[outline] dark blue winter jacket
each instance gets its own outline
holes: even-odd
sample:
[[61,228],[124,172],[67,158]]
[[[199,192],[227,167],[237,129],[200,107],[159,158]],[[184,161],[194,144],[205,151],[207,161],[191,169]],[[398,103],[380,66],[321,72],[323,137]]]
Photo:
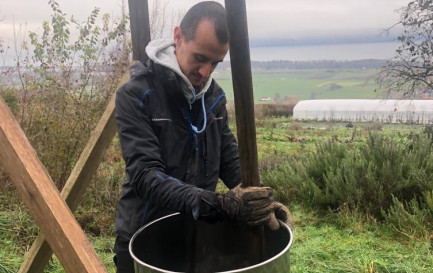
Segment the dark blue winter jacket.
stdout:
[[196,219],[200,203],[199,196],[203,190],[214,191],[219,178],[231,189],[240,183],[238,147],[234,137],[229,128],[226,107],[226,99],[224,93],[214,80],[205,95],[205,106],[207,114],[207,123],[205,131],[199,135],[191,129],[191,123],[201,128],[203,124],[202,106],[199,99],[190,106],[181,89],[178,76],[169,69],[150,61],[145,65],[138,63],[131,67],[131,79],[117,91],[116,104],[116,117],[119,137],[126,168],[126,177],[116,216],[116,234],[124,240],[129,240],[140,227],[148,222],[174,212],[179,212]]

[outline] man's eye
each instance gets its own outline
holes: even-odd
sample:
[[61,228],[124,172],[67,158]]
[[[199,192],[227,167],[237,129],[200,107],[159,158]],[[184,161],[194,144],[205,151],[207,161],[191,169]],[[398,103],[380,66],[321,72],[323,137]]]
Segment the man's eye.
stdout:
[[201,62],[205,62],[206,60],[206,58],[202,56],[198,55],[195,56],[196,61]]

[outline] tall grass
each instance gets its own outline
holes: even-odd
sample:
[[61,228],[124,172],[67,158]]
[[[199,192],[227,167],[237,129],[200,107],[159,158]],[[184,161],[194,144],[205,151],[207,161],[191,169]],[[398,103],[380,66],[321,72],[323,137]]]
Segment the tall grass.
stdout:
[[408,240],[404,237],[399,237],[386,225],[375,222],[369,219],[350,214],[342,215],[348,212],[323,212],[319,214],[315,211],[297,206],[293,206],[293,211],[295,215],[295,241],[291,250],[291,272],[321,272],[351,272],[355,273],[362,272],[408,272],[430,272],[433,265],[433,259],[431,255],[431,246],[429,241]]

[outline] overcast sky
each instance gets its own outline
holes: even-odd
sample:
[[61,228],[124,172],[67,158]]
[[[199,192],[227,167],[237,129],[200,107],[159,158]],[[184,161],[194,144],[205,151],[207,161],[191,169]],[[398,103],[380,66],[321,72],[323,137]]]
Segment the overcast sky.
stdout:
[[[246,0],[247,6],[250,40],[267,41],[276,39],[292,41],[315,41],[348,37],[362,37],[361,40],[380,37],[382,30],[391,26],[398,21],[398,14],[396,10],[407,5],[410,0]],[[50,19],[51,9],[47,0],[0,0],[0,18],[4,19],[0,23],[0,36],[5,40],[11,39],[13,35],[12,27],[14,23],[17,30],[19,25],[26,23],[26,30],[36,31],[41,28],[42,21]],[[84,20],[90,13],[94,7],[100,7],[103,13],[109,13],[115,16],[120,17],[122,0],[57,0],[62,11],[79,19]],[[158,0],[168,2],[168,7],[183,13],[191,6],[200,0]],[[150,5],[157,0],[148,0]],[[216,1],[225,4],[222,0]]]

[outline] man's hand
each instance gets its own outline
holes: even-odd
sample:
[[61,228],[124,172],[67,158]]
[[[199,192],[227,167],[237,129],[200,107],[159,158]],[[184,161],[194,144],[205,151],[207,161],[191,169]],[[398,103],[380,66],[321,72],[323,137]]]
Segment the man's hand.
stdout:
[[281,227],[277,219],[280,220],[285,223],[289,226],[289,228],[293,230],[293,219],[291,214],[287,207],[285,206],[281,203],[277,202],[273,202],[272,204],[273,208],[273,212],[268,223],[267,222],[268,227],[272,230],[277,230]]
[[203,191],[200,198],[202,202],[199,213],[199,218],[209,222],[214,222],[218,220],[224,220],[235,221],[239,223],[251,226],[267,225],[272,230],[277,230],[281,227],[277,219],[287,224],[292,230],[293,226],[293,220],[290,211],[282,204],[278,202],[274,202],[272,196],[272,189],[269,187],[243,187],[239,185],[224,195],[208,191]]
[[227,219],[251,226],[263,225],[269,222],[272,214],[274,210],[274,206],[272,202],[272,189],[268,187],[243,187],[240,185],[231,190],[227,193],[218,196],[218,209],[224,214]]

